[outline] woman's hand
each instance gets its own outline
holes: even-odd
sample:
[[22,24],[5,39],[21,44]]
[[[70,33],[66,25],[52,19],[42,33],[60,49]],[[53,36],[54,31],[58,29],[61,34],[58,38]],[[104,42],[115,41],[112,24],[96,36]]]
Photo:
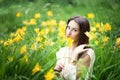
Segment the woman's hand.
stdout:
[[57,63],[54,69],[56,71],[61,72],[64,67],[65,66],[61,63]]
[[85,48],[87,47],[87,44],[82,44],[84,45],[80,45],[74,49],[72,57],[72,62],[76,62],[79,55],[80,54],[81,54],[87,51],[89,49]]

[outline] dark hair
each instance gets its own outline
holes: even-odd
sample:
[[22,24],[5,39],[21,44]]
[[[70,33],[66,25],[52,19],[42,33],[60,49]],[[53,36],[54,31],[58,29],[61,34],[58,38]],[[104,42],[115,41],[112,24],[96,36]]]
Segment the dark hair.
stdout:
[[[90,30],[90,26],[89,21],[85,18],[81,16],[77,16],[73,17],[69,19],[68,18],[67,24],[68,25],[71,20],[74,20],[79,26],[80,31],[80,35],[79,38],[80,36],[80,41],[79,41],[78,45],[84,44],[88,44],[89,42],[89,38],[85,33],[85,32],[89,32]],[[67,25],[66,27],[67,30]]]

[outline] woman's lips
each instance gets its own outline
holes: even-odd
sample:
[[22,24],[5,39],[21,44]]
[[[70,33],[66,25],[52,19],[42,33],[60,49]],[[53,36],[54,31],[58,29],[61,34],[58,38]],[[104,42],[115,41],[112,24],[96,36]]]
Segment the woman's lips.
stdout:
[[67,34],[66,37],[70,38],[69,34],[68,36]]

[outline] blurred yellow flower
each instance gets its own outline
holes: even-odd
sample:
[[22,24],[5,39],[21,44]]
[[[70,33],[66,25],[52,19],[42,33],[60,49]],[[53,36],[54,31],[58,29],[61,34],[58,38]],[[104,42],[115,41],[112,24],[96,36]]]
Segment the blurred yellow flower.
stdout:
[[51,69],[47,72],[48,73],[44,75],[45,79],[46,80],[53,80],[55,77],[54,71]]
[[[59,21],[59,25],[58,30],[59,30],[58,35],[60,37],[64,37],[65,35],[65,28],[66,24],[63,24],[65,23],[61,21],[60,23]],[[63,26],[62,27],[62,25],[63,25]]]
[[60,28],[63,27],[65,28],[66,26],[66,22],[61,20],[60,20],[58,24],[58,25]]
[[40,16],[40,13],[36,13],[34,16],[34,18],[40,18],[41,14]]
[[47,13],[47,15],[51,17],[52,15],[53,17],[53,13],[50,9]]
[[29,25],[29,21],[28,20],[24,20],[22,23],[26,25]]
[[4,42],[4,46],[7,46],[13,43],[13,40],[12,39],[8,39],[8,40]]
[[18,42],[23,39],[22,38],[20,35],[18,35],[13,39],[14,42]]
[[45,46],[49,46],[51,43],[49,41],[45,41],[44,44]]
[[39,28],[35,28],[34,30],[36,33],[37,35],[39,32]]
[[35,43],[31,45],[30,48],[32,50],[36,50],[36,46],[37,47]]
[[42,21],[41,26],[46,26],[47,25],[45,21]]
[[50,26],[56,26],[57,24],[56,20],[52,19],[50,19]]
[[8,43],[11,44],[14,42],[12,39],[8,39]]
[[100,24],[98,23],[96,23],[95,26],[96,28],[100,28]]
[[36,64],[32,70],[32,74],[34,74],[39,71],[41,71],[41,67],[38,62],[37,64],[36,62]]
[[50,24],[50,20],[47,20],[46,23],[47,26],[50,26],[51,22]]
[[110,37],[104,36],[102,39],[103,42],[108,42],[109,38]]
[[71,38],[67,38],[67,45],[70,46],[72,45],[73,41]]
[[65,27],[60,27],[58,28],[59,32],[65,32]]
[[107,22],[104,26],[104,30],[106,31],[110,31],[111,29],[111,25],[108,23]]
[[59,40],[61,41],[59,42],[66,43],[66,39],[63,37],[63,38]]
[[3,43],[4,41],[5,40],[0,40],[0,43]]
[[50,31],[50,29],[48,28],[45,29],[45,34],[48,34]]
[[11,57],[8,57],[8,61],[13,61],[13,56],[9,56]]
[[45,29],[42,29],[39,33],[40,35],[44,35],[46,33]]
[[42,44],[38,47],[41,49],[44,49],[43,45]]
[[93,26],[91,29],[92,32],[95,32],[96,30],[95,26],[94,28]]
[[26,49],[26,44],[22,46],[20,50],[21,55],[22,54],[28,51]]
[[43,38],[40,37],[36,37],[36,41],[38,42],[42,42]]
[[95,45],[98,45],[99,42],[97,41],[95,41]]
[[22,13],[21,12],[17,12],[16,15],[16,17],[21,17],[22,15]]
[[4,43],[4,46],[8,46],[9,44],[6,40]]
[[119,45],[120,45],[120,37],[116,39],[116,44]]
[[28,62],[28,55],[24,55],[23,60],[24,58],[25,62]]
[[65,33],[61,32],[59,32],[58,35],[60,37],[64,37],[65,35]]
[[89,13],[88,15],[87,13],[87,17],[91,19],[94,18],[94,14],[93,13]]
[[56,30],[53,26],[50,31],[51,33],[55,33],[55,29]]
[[13,37],[17,34],[14,33],[10,33],[10,37]]
[[20,28],[22,29],[17,29],[16,34],[17,35],[19,35],[23,37],[25,33],[26,28],[25,30],[25,28]]
[[30,20],[29,24],[32,25],[36,25],[37,23],[35,19],[30,19]]
[[84,34],[90,38],[90,40],[94,38],[95,38],[95,37],[94,33],[91,33],[87,31],[88,32],[84,32],[86,33]]
[[100,32],[104,32],[105,30],[103,26],[102,26],[98,28],[99,33]]
[[89,36],[90,40],[97,38],[96,37],[98,36],[94,33],[90,33],[90,38]]
[[26,26],[23,26],[21,30],[25,32],[26,30]]

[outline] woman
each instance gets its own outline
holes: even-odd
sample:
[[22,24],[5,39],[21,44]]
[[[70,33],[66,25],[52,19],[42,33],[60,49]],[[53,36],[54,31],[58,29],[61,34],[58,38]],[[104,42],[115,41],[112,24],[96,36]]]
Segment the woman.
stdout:
[[80,16],[74,16],[76,17],[70,18],[67,22],[66,33],[66,37],[69,38],[70,38],[74,41],[73,42],[71,46],[61,48],[56,54],[57,60],[56,66],[55,66],[54,70],[58,72],[59,72],[59,77],[64,79],[65,80],[80,80],[82,73],[83,66],[87,69],[89,70],[87,72],[84,79],[87,80],[89,76],[89,72],[90,73],[94,63],[95,59],[95,55],[93,49],[88,46],[89,42],[89,38],[88,37],[85,33],[90,31],[90,25],[87,19],[84,18]]

